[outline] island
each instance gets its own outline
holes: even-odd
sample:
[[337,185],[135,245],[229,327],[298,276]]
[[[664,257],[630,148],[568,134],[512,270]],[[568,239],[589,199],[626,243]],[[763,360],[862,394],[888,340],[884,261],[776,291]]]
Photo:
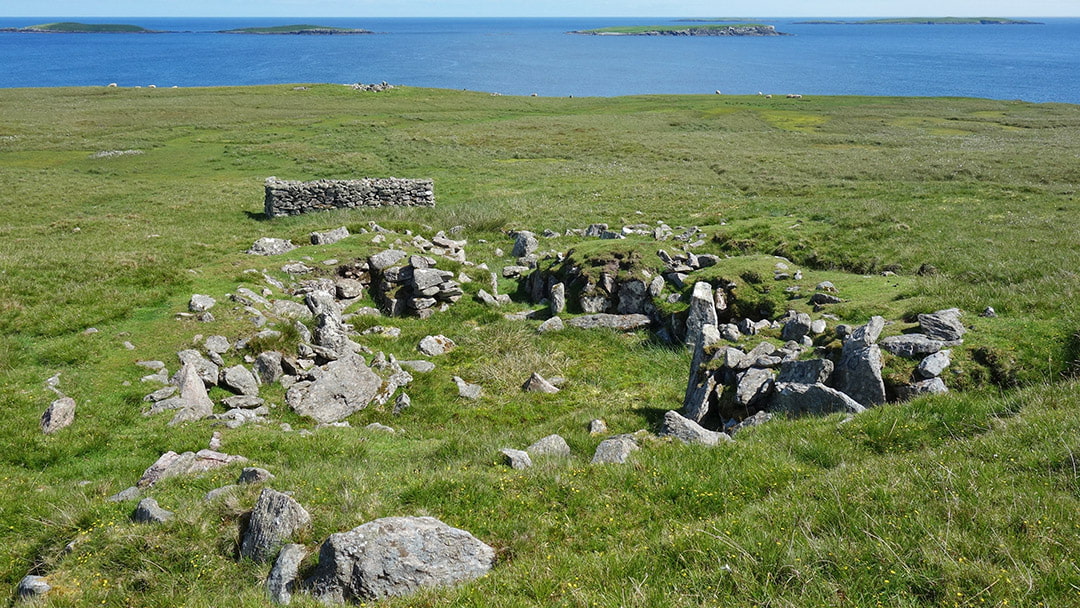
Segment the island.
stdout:
[[774,26],[768,25],[748,23],[727,23],[727,24],[660,26],[620,26],[567,32],[573,34],[605,36],[776,36],[789,35],[777,31]]
[[150,30],[136,25],[120,24],[90,24],[75,22],[57,22],[18,28],[2,28],[0,31],[5,32],[34,33],[121,33],[126,34],[137,33],[163,33],[155,30]]
[[946,17],[934,18],[912,17],[910,18],[895,18],[860,20],[855,21],[845,20],[819,20],[798,22],[798,24],[815,25],[1041,25],[1040,22],[1002,18],[968,18]]
[[271,35],[342,35],[373,34],[370,30],[333,27],[305,24],[289,25],[269,27],[253,27],[221,31],[217,33],[234,34]]

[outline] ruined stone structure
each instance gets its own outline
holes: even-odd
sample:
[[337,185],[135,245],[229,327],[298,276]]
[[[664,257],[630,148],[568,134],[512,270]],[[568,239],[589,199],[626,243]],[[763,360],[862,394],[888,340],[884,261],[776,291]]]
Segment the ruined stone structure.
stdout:
[[320,180],[308,182],[279,180],[275,177],[268,177],[265,184],[264,213],[270,218],[338,208],[378,207],[383,206],[418,206],[431,207],[435,205],[432,180],[418,180],[391,178],[351,180]]

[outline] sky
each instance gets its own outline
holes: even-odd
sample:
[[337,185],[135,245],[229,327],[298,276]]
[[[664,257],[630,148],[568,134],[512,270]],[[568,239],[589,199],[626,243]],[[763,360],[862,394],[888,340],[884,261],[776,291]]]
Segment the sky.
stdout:
[[285,17],[290,16],[333,17],[640,17],[652,16],[677,17],[800,17],[817,16],[850,17],[907,16],[1080,17],[1080,0],[649,0],[0,0],[0,16],[15,17],[50,16],[79,17]]

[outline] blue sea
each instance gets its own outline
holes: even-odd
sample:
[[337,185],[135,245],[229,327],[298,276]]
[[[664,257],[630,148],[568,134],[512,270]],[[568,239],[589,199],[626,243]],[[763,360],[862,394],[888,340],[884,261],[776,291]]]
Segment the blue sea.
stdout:
[[[963,96],[1080,104],[1080,19],[1037,19],[1042,25],[808,25],[801,19],[764,19],[791,37],[608,37],[569,35],[568,31],[617,25],[674,24],[676,19],[580,18],[429,18],[236,18],[220,19],[0,17],[0,27],[19,27],[57,21],[128,23],[176,33],[138,35],[0,33],[0,87],[99,86],[114,82],[122,86],[182,87],[287,83],[325,83],[386,82],[414,86],[476,90],[516,95],[569,96],[610,96],[675,93],[778,94],[843,94],[917,96]],[[373,30],[377,35],[339,36],[263,36],[215,34],[222,29],[302,23]]]

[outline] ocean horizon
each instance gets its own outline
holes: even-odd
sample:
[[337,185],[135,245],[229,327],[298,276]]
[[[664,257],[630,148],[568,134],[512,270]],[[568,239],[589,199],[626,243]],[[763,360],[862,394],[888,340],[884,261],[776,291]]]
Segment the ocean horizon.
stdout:
[[[574,96],[614,96],[656,94],[768,94],[980,97],[1080,104],[1080,18],[1044,18],[1013,17],[1039,21],[1040,25],[813,25],[799,22],[843,17],[760,19],[790,37],[604,37],[572,35],[569,31],[621,25],[672,25],[686,18],[294,18],[0,17],[0,28],[16,28],[50,22],[127,23],[174,34],[37,34],[0,32],[0,87],[133,86],[181,87],[280,84],[387,82],[398,85],[475,90],[511,95]],[[221,35],[216,31],[298,23],[367,29],[375,35],[293,36]]]

